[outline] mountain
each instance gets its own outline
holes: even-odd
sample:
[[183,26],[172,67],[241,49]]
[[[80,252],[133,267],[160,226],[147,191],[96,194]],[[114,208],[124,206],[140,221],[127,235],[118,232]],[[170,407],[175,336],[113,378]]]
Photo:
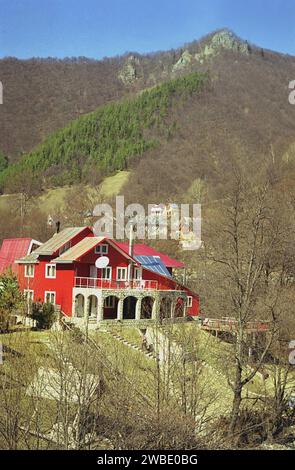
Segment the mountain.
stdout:
[[[34,58],[29,60],[19,60],[15,58],[7,58],[0,60],[0,78],[4,87],[4,102],[0,110],[0,133],[1,137],[0,150],[12,160],[25,153],[30,151],[51,133],[67,124],[71,120],[94,110],[101,105],[132,95],[143,89],[157,84],[161,81],[169,79],[183,68],[187,69],[187,61],[191,60],[183,49],[141,56],[133,53],[120,57],[105,59],[101,61],[88,59],[83,57],[60,60],[51,58],[45,59]],[[199,43],[189,45],[190,52],[195,53],[199,50]]]
[[[125,193],[142,201],[147,193],[154,199],[177,197],[187,191],[196,179],[204,180],[212,189],[212,197],[223,191],[226,184],[226,176],[234,164],[254,165],[267,159],[292,166],[295,150],[295,107],[290,105],[288,84],[295,76],[295,58],[256,47],[238,38],[229,30],[221,30],[176,50],[145,55],[133,54],[98,62],[82,58],[59,61],[53,59],[22,61],[7,58],[0,62],[0,76],[4,86],[4,103],[0,108],[1,149],[13,162],[23,151],[37,156],[38,164],[35,169],[39,172],[42,158],[44,163],[41,174],[55,185],[63,184],[65,167],[56,161],[47,162],[47,156],[59,152],[60,138],[66,135],[67,147],[73,149],[72,154],[59,154],[60,160],[74,167],[74,178],[88,178],[85,163],[101,136],[98,117],[110,110],[117,110],[111,121],[115,127],[120,124],[120,113],[126,105],[124,119],[129,122],[137,105],[141,106],[142,97],[171,83],[194,74],[207,74],[210,84],[201,91],[185,97],[180,93],[176,93],[172,103],[168,102],[162,122],[166,130],[162,135],[157,128],[146,126],[144,114],[136,113],[135,139],[127,151],[118,134],[119,163],[111,149],[105,147],[100,157],[105,163],[96,170],[98,180],[113,170],[132,168],[132,175]],[[94,133],[89,132],[81,154],[77,153],[75,129],[83,127],[88,123]],[[29,156],[21,156],[24,163],[30,160]],[[48,149],[41,159],[43,147]],[[166,132],[173,125],[173,132]],[[142,95],[142,90],[151,89]],[[17,166],[8,171],[13,173]],[[68,123],[82,115],[72,123]]]

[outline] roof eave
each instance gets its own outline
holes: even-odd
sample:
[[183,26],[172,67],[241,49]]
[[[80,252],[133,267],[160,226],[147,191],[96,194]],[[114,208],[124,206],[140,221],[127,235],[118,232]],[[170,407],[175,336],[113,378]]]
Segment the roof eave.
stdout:
[[76,261],[78,260],[60,260],[56,259],[52,261],[54,261],[54,263],[59,264],[71,264],[75,262]]
[[15,260],[14,263],[19,264],[39,264],[39,261],[37,260],[28,260],[18,259],[20,260]]

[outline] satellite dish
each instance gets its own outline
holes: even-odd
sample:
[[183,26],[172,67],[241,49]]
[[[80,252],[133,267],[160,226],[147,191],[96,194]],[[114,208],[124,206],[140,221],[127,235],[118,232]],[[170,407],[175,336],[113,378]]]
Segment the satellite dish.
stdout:
[[95,263],[96,268],[101,269],[106,267],[107,265],[108,267],[109,262],[109,258],[106,256],[102,256],[98,258]]

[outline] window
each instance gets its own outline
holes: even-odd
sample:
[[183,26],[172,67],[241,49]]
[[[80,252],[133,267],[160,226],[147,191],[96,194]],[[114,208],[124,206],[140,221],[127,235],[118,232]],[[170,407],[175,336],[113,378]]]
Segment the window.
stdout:
[[193,297],[192,296],[188,296],[187,299],[187,307],[192,307],[193,299]]
[[114,308],[115,306],[115,298],[114,296],[110,296],[105,299],[105,307],[108,308]]
[[101,244],[95,247],[95,253],[98,254],[104,255],[108,254],[108,244]]
[[45,270],[46,268],[46,272],[45,277],[48,278],[56,278],[56,265],[54,264],[47,264]]
[[66,252],[70,247],[71,249],[71,243],[69,240],[66,244],[61,247],[59,251],[59,255],[61,255]]
[[32,264],[28,264],[26,265],[25,266],[25,277],[32,277],[30,278],[34,277],[34,272],[35,266]]
[[123,281],[127,280],[127,268],[125,267],[117,267],[117,280],[119,281]]
[[111,280],[112,276],[112,268],[110,267],[106,267],[101,270],[101,273],[102,279],[107,280]]
[[134,279],[137,280],[141,280],[142,278],[142,268],[140,267],[135,267],[134,270]]
[[34,295],[34,291],[32,290],[26,289],[25,291],[24,289],[24,294],[25,298],[27,301],[28,302],[33,302]]
[[49,303],[54,304],[56,303],[56,292],[49,291],[45,291],[45,294],[44,299],[45,303]]

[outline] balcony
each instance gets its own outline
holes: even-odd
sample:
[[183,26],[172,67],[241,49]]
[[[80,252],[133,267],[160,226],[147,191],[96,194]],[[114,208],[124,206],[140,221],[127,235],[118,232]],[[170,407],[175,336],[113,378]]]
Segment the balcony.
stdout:
[[86,288],[109,289],[117,290],[120,289],[125,289],[148,290],[158,290],[158,282],[154,280],[134,280],[130,281],[114,280],[109,280],[97,278],[83,277],[75,277],[75,287],[80,288]]

